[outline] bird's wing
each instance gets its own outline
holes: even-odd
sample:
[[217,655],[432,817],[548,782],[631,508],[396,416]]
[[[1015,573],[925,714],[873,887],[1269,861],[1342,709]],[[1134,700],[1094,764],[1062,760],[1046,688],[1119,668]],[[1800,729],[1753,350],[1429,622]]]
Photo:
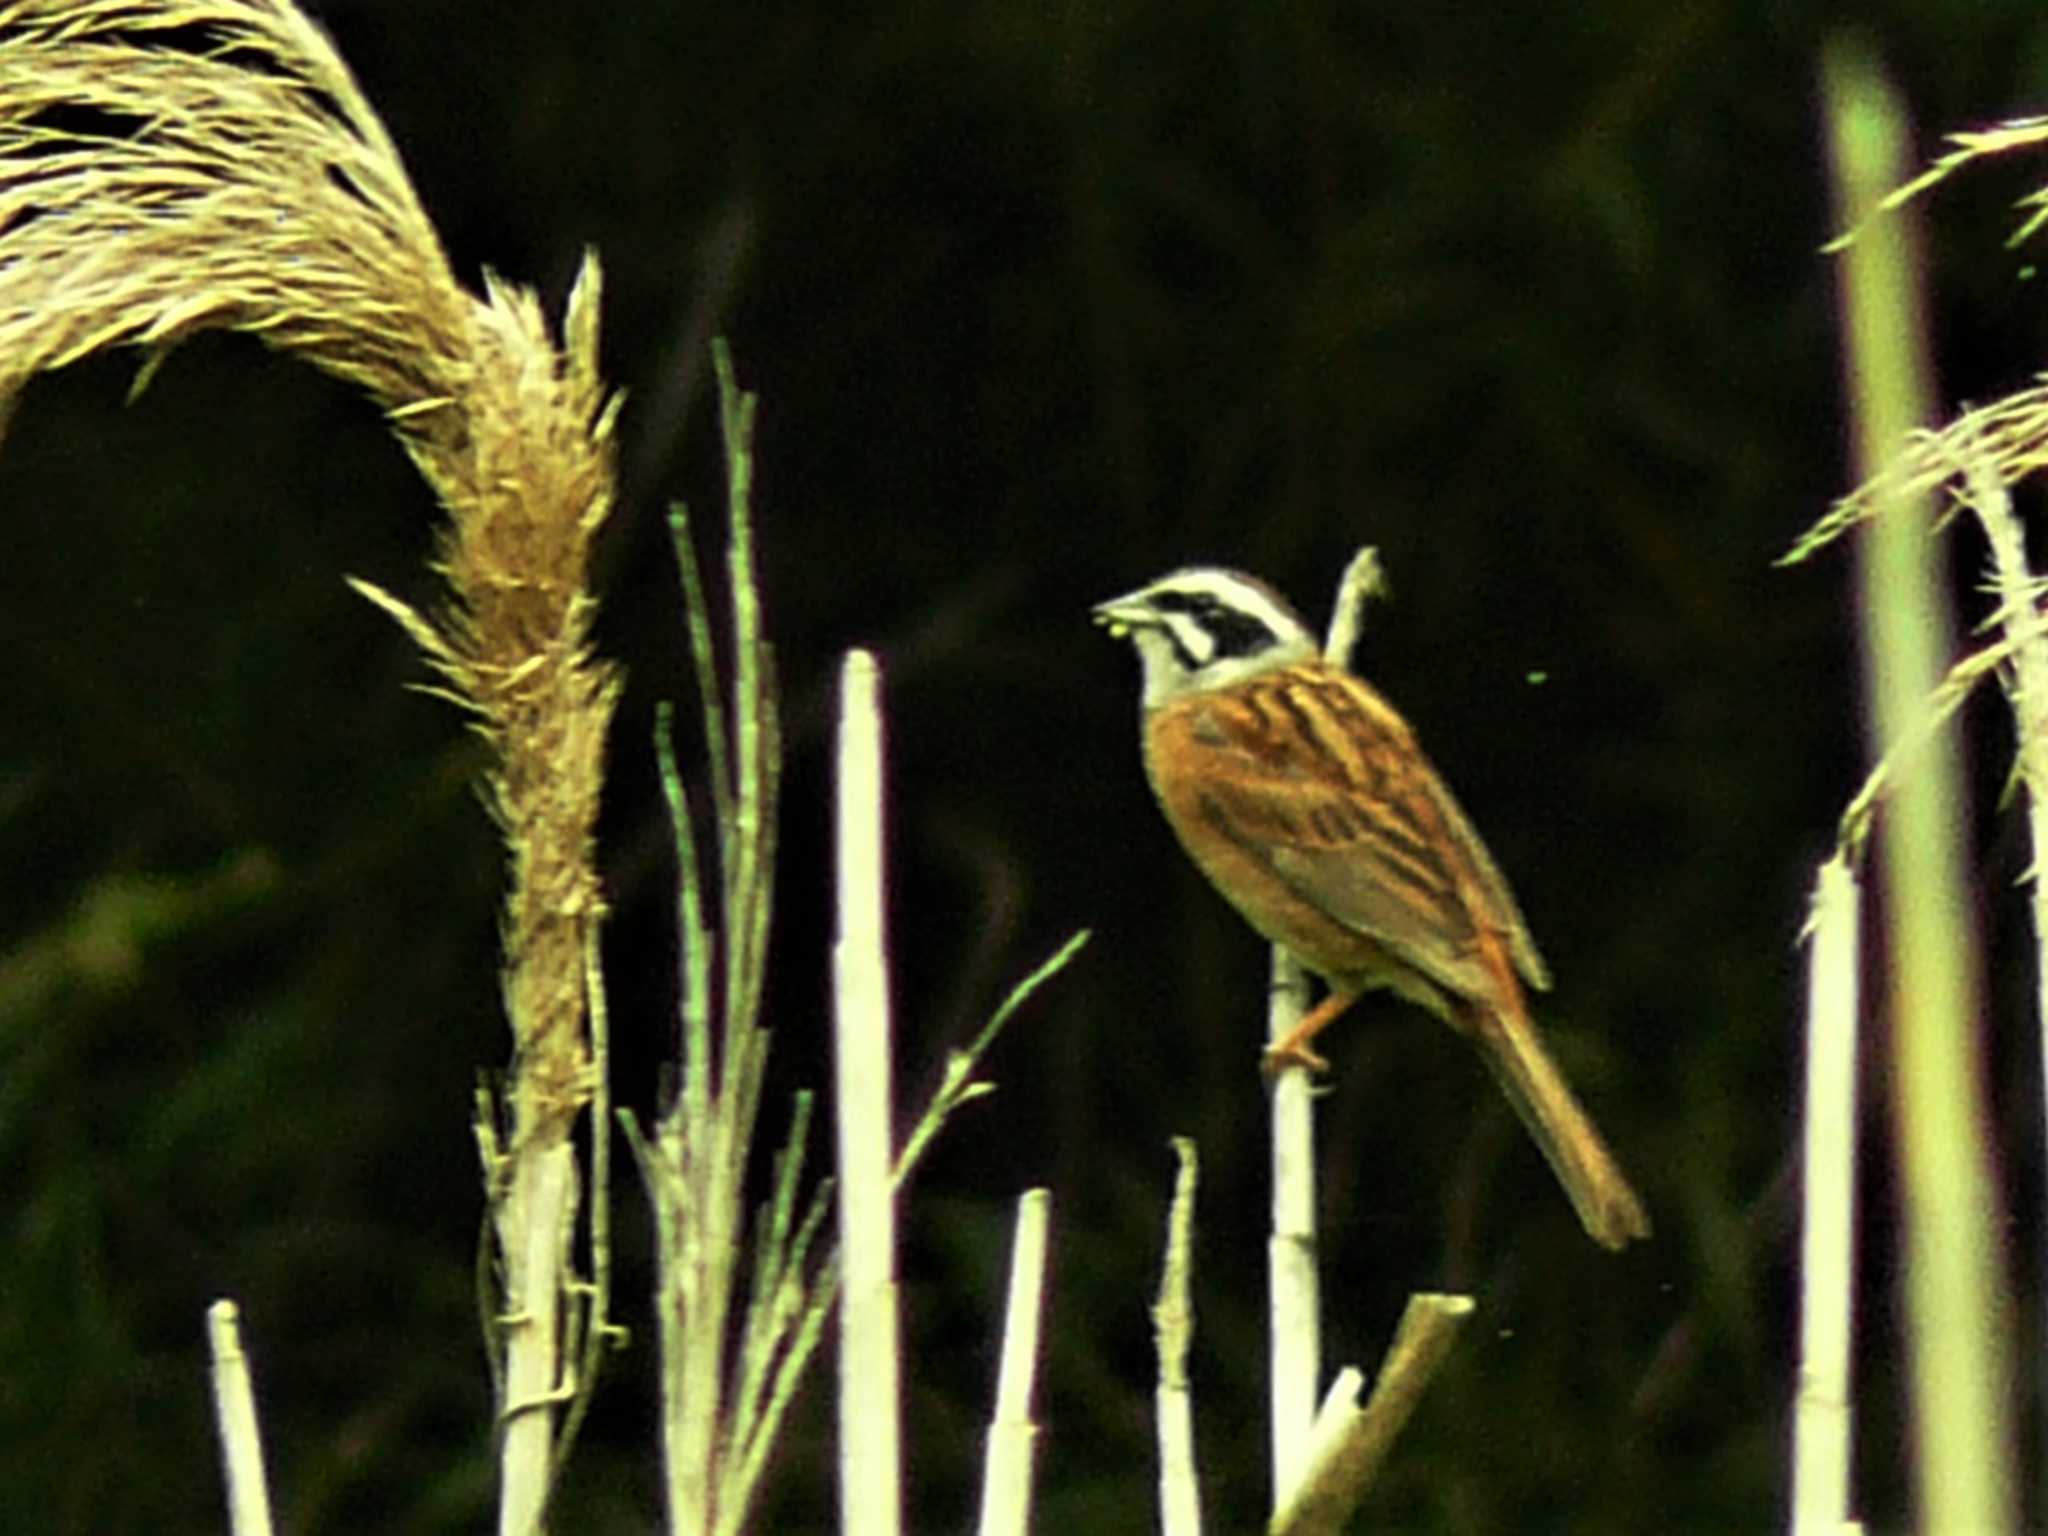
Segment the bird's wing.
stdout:
[[1312,667],[1285,669],[1215,700],[1189,737],[1208,760],[1190,766],[1213,824],[1335,921],[1371,939],[1455,995],[1489,997],[1496,986],[1480,945],[1480,925],[1500,936],[1532,985],[1547,985],[1547,977],[1504,879],[1406,725],[1372,689],[1348,674]]

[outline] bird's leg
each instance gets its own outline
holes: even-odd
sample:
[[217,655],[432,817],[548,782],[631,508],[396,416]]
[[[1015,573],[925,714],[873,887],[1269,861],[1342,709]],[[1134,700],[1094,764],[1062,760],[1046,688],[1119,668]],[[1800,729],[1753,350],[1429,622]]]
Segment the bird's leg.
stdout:
[[1355,1002],[1360,993],[1333,988],[1284,1038],[1267,1046],[1263,1056],[1263,1070],[1269,1078],[1285,1066],[1298,1065],[1318,1074],[1328,1071],[1328,1062],[1311,1048],[1309,1042]]

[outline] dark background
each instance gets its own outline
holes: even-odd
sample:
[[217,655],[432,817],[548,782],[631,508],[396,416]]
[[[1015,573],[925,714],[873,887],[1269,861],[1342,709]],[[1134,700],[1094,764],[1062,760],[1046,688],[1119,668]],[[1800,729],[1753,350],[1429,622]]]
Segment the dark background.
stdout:
[[[1467,1049],[1415,1011],[1375,1002],[1337,1033],[1321,1132],[1331,1359],[1373,1365],[1409,1290],[1469,1287],[1481,1310],[1399,1449],[1361,1529],[1755,1531],[1782,1523],[1791,1390],[1799,932],[1811,874],[1861,770],[1846,559],[1783,572],[1771,562],[1846,483],[1814,75],[1829,6],[1601,2],[1526,9],[1210,3],[568,6],[531,0],[337,0],[316,8],[387,121],[466,281],[490,267],[559,301],[586,245],[605,260],[607,371],[625,389],[621,504],[601,551],[602,645],[628,669],[604,830],[617,1094],[645,1112],[671,1045],[673,874],[649,765],[653,701],[688,696],[664,503],[685,497],[714,541],[721,487],[704,343],[721,330],[757,392],[761,579],[784,682],[790,758],[771,1000],[778,1055],[765,1132],[779,1138],[789,1088],[826,1080],[827,704],[838,654],[864,643],[888,666],[902,1098],[921,1101],[943,1054],[1074,927],[1096,941],[1012,1026],[986,1067],[1002,1091],[963,1113],[916,1186],[904,1239],[912,1526],[969,1524],[1013,1196],[1042,1182],[1056,1198],[1040,1528],[1138,1532],[1154,1522],[1149,1315],[1177,1132],[1204,1156],[1194,1384],[1211,1528],[1252,1528],[1264,1503],[1262,947],[1186,865],[1150,804],[1135,755],[1135,663],[1085,622],[1087,605],[1191,558],[1255,569],[1321,619],[1349,553],[1377,543],[1395,591],[1370,617],[1359,663],[1408,713],[1508,871],[1559,980],[1542,1020],[1654,1212],[1657,1240],[1618,1259],[1595,1249]],[[343,587],[351,573],[430,603],[432,504],[369,406],[343,388],[243,340],[202,338],[124,408],[133,358],[100,358],[31,387],[0,457],[0,1421],[0,1507],[57,1533],[217,1528],[201,1311],[222,1293],[244,1305],[280,1504],[296,1532],[480,1530],[491,1504],[489,1401],[472,1282],[481,1201],[468,1122],[473,1085],[507,1055],[493,981],[499,852],[470,788],[478,751],[394,626]],[[2041,356],[2041,298],[2002,238],[2039,162],[1977,171],[1929,204],[1943,398],[1984,400],[2025,383]],[[2041,109],[2048,17],[2011,3],[1864,12],[1935,151],[1940,132]],[[659,1514],[645,1206],[621,1159],[619,1311],[634,1330],[563,1491],[562,1531],[649,1531]],[[2026,1212],[2040,1185],[2018,837],[1992,810],[2010,731],[1987,709],[1971,716],[2008,1200]],[[1908,1512],[1891,1192],[1872,1154],[1858,1497],[1878,1530]],[[761,1529],[829,1524],[829,1362],[798,1410]],[[2038,1230],[2009,1229],[2018,1339],[2034,1339]],[[1969,603],[1981,552],[1959,534],[1956,590]]]

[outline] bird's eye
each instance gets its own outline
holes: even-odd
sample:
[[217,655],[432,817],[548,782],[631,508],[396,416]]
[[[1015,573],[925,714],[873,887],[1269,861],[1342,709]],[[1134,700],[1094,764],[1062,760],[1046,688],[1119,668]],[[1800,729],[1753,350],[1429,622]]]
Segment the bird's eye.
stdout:
[[1203,617],[1203,623],[1214,639],[1218,654],[1237,657],[1254,655],[1275,643],[1275,637],[1270,627],[1256,617],[1220,605]]
[[1168,590],[1156,594],[1151,601],[1188,670],[1199,670],[1219,661],[1255,657],[1278,643],[1280,638],[1265,620],[1210,593],[1203,591]]

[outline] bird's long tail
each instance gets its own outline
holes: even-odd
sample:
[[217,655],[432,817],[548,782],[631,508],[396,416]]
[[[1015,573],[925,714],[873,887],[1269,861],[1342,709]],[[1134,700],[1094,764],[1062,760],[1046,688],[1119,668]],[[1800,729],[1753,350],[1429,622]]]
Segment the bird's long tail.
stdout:
[[1518,988],[1510,978],[1503,1006],[1472,1001],[1467,1022],[1484,1059],[1561,1182],[1588,1234],[1605,1248],[1620,1249],[1633,1239],[1648,1238],[1652,1228],[1645,1208],[1595,1126],[1577,1100],[1536,1031]]

